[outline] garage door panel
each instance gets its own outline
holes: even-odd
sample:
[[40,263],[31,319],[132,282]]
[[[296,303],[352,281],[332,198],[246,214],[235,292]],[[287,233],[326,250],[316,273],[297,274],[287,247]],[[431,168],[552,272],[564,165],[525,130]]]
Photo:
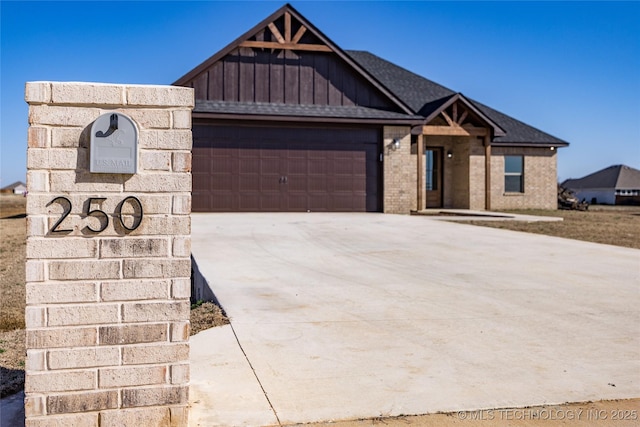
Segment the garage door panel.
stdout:
[[329,186],[330,177],[323,176],[319,175],[320,176],[308,176],[308,191],[311,193],[325,193],[331,191],[331,189]]
[[332,155],[328,148],[327,144],[309,144],[308,147],[308,152],[307,156],[311,159],[318,159],[323,161]]
[[333,171],[335,175],[342,175],[353,176],[354,170],[352,160],[336,159],[333,163],[334,171]]
[[349,144],[344,146],[339,149],[332,151],[332,155],[335,160],[350,161],[357,157],[362,151],[358,150],[358,146],[353,144]]
[[317,159],[310,159],[308,163],[308,171],[309,175],[326,175],[329,173],[330,165],[326,160],[322,159],[323,160]]
[[333,211],[331,204],[330,196],[325,193],[321,194],[313,194],[309,195],[308,203],[310,211],[316,212],[320,212]]
[[194,174],[207,174],[211,172],[212,164],[212,160],[208,157],[201,157],[194,155],[191,160],[191,165]]
[[285,175],[292,176],[307,175],[310,165],[308,164],[306,159],[288,159],[290,160],[287,166],[282,169],[286,172]]
[[281,177],[278,175],[271,175],[267,176],[263,175],[259,177],[260,183],[259,192],[266,192],[273,193],[277,195],[281,192]]
[[332,190],[335,192],[352,192],[354,191],[353,186],[353,180],[349,177],[342,177],[333,180]]
[[280,145],[269,147],[269,144],[262,144],[260,149],[256,150],[256,154],[257,158],[264,159],[269,159],[278,160],[283,159],[287,154],[287,149],[278,148]]
[[284,172],[285,172],[284,168],[280,159],[263,159],[259,162],[260,164],[256,170],[258,170],[264,175],[271,175],[284,176]]
[[286,184],[287,188],[287,192],[292,193],[302,193],[306,194],[310,191],[309,178],[305,176],[294,177],[288,176]]
[[[227,192],[223,193],[218,192],[210,193],[210,203],[209,203],[211,211],[219,211],[229,206],[234,207],[234,210],[238,210],[238,196]],[[197,196],[194,192],[194,198]]]
[[[261,167],[264,163],[260,159],[256,157],[257,158],[242,158],[238,163],[239,168],[238,173],[242,175],[247,174],[256,174],[261,171]],[[222,166],[222,170],[226,168],[226,165]]]
[[192,156],[192,168],[195,173],[201,173],[205,174],[211,172],[212,161],[210,156],[205,152],[204,154],[202,149],[197,149],[199,150],[194,149]]
[[289,195],[286,199],[287,203],[286,208],[284,210],[292,212],[303,212],[309,210],[308,205],[309,196],[306,194],[298,194],[294,193]]
[[366,182],[367,178],[367,169],[365,164],[355,164],[351,166],[353,171],[352,176],[357,177],[361,180],[365,182]]
[[217,191],[217,192],[229,190],[237,190],[237,186],[234,181],[237,181],[233,175],[227,174],[214,174],[209,177],[209,186],[212,191]]
[[238,211],[245,211],[249,212],[254,210],[256,206],[260,206],[261,202],[261,195],[257,193],[240,193],[238,196]]
[[348,212],[353,210],[354,206],[358,206],[363,204],[363,198],[355,195],[341,195],[336,193],[331,196],[333,208],[334,211],[341,212]]
[[345,178],[336,181],[334,188],[336,192],[345,193],[351,193],[355,196],[365,194],[367,193],[367,183],[360,179],[349,178]]
[[299,143],[289,143],[287,146],[287,154],[286,154],[289,159],[307,159],[312,153],[305,147],[308,147],[302,142]]
[[211,211],[211,193],[208,191],[192,191],[192,210],[198,212],[207,211]]
[[193,155],[194,211],[377,211],[380,207],[378,191],[380,174],[377,156],[380,136],[378,129],[276,128],[217,126],[195,126]]
[[[209,172],[212,173],[222,174],[223,173],[233,173],[237,172],[237,164],[237,160],[225,157],[221,158],[215,158],[211,159],[206,167],[209,168]],[[200,170],[200,162],[194,162],[194,170]]]
[[259,195],[259,202],[260,210],[265,211],[282,211],[283,209],[282,203],[282,199],[279,194],[274,192],[275,193],[263,193]]
[[256,173],[251,174],[243,174],[238,177],[239,184],[238,191],[245,193],[254,192],[259,193],[261,186],[261,176]]

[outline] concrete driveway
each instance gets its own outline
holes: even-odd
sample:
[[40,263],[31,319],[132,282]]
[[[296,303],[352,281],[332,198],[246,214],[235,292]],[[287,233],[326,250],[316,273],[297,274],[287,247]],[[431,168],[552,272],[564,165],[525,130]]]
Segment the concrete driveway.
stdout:
[[506,407],[636,397],[640,394],[640,251],[604,245],[432,220],[426,217],[371,214],[196,214],[192,215],[193,255],[231,320],[231,326],[215,328],[192,337],[192,425],[260,425]]

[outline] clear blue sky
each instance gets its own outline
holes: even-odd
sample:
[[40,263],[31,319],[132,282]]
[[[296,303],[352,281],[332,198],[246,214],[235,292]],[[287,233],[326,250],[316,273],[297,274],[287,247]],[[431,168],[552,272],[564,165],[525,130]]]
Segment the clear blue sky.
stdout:
[[[291,1],[293,6],[343,49],[366,50],[571,143],[571,147],[559,150],[559,179],[576,178],[614,164],[625,164],[640,169],[640,2],[319,2]],[[41,80],[152,84],[170,84],[282,6],[284,2],[209,2],[14,2],[1,0],[1,151],[1,187],[26,177],[27,106],[24,100],[24,82]]]

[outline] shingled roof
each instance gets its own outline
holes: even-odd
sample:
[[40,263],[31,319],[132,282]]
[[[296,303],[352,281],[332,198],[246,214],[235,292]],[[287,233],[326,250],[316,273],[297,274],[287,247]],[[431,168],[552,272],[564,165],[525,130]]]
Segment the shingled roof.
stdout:
[[26,188],[26,184],[25,183],[21,181],[18,181],[1,188],[0,190],[3,191],[13,190],[16,188],[20,186],[22,186]]
[[627,190],[640,190],[640,170],[624,165],[614,165],[578,179],[569,179],[561,183],[563,187],[571,189],[604,189]]
[[[366,51],[347,50],[345,52],[370,74],[399,98],[417,114],[426,118],[458,93]],[[512,145],[542,145],[567,146],[567,142],[539,130],[476,101],[469,99],[475,107],[505,131],[505,136],[497,136],[493,139],[493,143],[502,143]]]
[[193,113],[215,113],[225,115],[249,115],[282,116],[292,119],[296,117],[303,118],[336,118],[368,120],[379,122],[392,122],[400,121],[404,123],[411,122],[418,124],[423,118],[418,115],[413,115],[359,106],[304,105],[300,104],[288,104],[253,102],[235,102],[204,100],[196,100]]
[[447,88],[385,60],[369,52],[352,50],[344,51],[370,74],[397,96],[416,113],[426,117],[434,110],[432,106],[441,104],[457,93]]

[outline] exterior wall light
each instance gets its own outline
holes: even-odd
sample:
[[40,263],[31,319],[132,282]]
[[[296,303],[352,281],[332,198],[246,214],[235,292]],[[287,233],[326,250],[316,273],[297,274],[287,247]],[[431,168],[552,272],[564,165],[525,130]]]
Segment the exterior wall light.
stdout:
[[448,152],[447,150],[447,158],[452,159],[453,157],[453,153],[450,149]]
[[391,144],[390,143],[391,147],[394,151],[400,148],[401,144],[401,142],[400,138],[394,138]]
[[555,151],[555,147],[553,146],[551,146],[550,149],[551,151]]

